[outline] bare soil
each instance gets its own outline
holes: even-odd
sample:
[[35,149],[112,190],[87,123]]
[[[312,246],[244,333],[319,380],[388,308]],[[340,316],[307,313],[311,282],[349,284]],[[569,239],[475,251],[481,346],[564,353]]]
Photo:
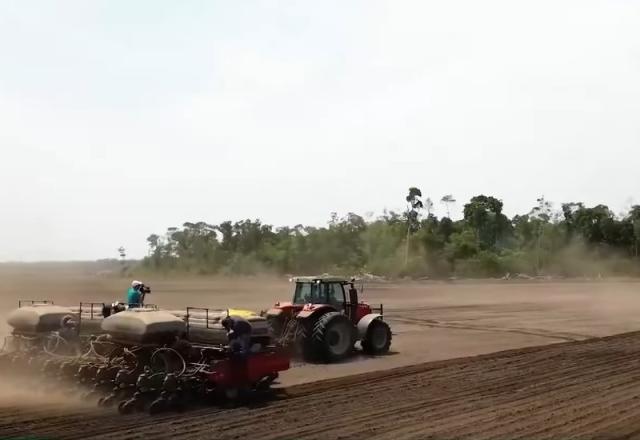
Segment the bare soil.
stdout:
[[[360,356],[339,365],[297,365],[283,375],[281,385],[287,393],[280,400],[264,403],[255,408],[194,410],[182,415],[124,417],[65,399],[53,399],[0,379],[0,439],[23,435],[40,435],[50,438],[242,438],[260,432],[267,438],[560,438],[631,438],[640,432],[640,334],[631,333],[600,339],[604,336],[640,330],[640,284],[627,281],[518,283],[497,281],[470,283],[413,283],[368,285],[363,296],[372,303],[383,303],[394,333],[391,355],[375,358]],[[16,306],[18,298],[51,299],[60,304],[74,304],[83,301],[112,301],[123,297],[129,280],[100,276],[89,271],[32,268],[27,266],[14,270],[0,269],[0,320]],[[154,289],[149,299],[163,307],[207,306],[266,309],[276,300],[289,299],[290,286],[286,279],[262,278],[225,279],[144,279]]]
[[51,405],[25,408],[11,407],[0,412],[0,430],[5,438],[28,434],[39,438],[82,439],[86,438],[105,439],[176,439],[199,438],[234,439],[259,437],[266,439],[465,439],[631,439],[640,438],[640,333],[630,333],[611,337],[513,350],[475,357],[435,362],[289,387],[281,398],[248,408],[194,410],[187,413],[153,417],[145,415],[120,416],[112,411],[93,409],[70,411]]

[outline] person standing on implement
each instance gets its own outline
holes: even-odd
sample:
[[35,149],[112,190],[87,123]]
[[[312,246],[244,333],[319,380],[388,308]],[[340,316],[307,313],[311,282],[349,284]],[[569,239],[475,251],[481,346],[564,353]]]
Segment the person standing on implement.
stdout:
[[143,306],[145,293],[144,285],[141,281],[133,280],[131,286],[127,292],[127,297],[126,301],[130,309],[131,308],[135,308]]

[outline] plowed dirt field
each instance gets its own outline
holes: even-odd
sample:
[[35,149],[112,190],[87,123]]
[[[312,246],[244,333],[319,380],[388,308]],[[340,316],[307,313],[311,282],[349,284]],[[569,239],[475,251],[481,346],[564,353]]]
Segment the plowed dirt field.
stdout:
[[[93,403],[74,400],[66,393],[42,393],[36,382],[18,383],[13,378],[0,375],[0,439],[34,438],[66,439],[107,438],[305,439],[364,438],[399,439],[625,438],[640,437],[640,333],[628,333],[640,330],[640,284],[632,280],[607,280],[588,282],[511,282],[487,281],[380,283],[365,286],[364,299],[372,303],[384,303],[385,315],[394,333],[391,354],[374,358],[357,356],[346,362],[330,365],[296,365],[281,376],[282,396],[251,408],[191,410],[183,414],[119,416],[112,410],[99,410]],[[65,265],[0,265],[0,335],[10,332],[4,320],[20,298],[51,299],[57,304],[72,305],[84,301],[109,301],[122,299],[130,280],[97,274],[83,266]],[[283,278],[157,278],[143,279],[153,287],[152,301],[164,308],[197,307],[266,309],[277,300],[290,299],[291,285]]]
[[487,355],[435,362],[288,387],[280,398],[250,408],[193,410],[186,413],[153,417],[146,415],[119,416],[112,410],[83,410],[61,409],[55,405],[24,408],[19,405],[4,408],[0,415],[0,432],[3,438],[28,435],[59,439],[117,439],[134,438],[173,439],[199,438],[208,439],[352,439],[497,439],[640,438],[640,333],[628,333],[609,337],[505,351]]

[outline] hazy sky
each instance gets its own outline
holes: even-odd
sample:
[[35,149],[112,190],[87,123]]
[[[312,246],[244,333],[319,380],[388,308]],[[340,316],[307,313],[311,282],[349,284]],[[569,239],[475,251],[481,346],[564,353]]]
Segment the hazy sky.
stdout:
[[415,185],[436,200],[450,192],[462,203],[480,192],[503,198],[508,214],[527,211],[541,194],[554,201],[605,202],[619,212],[633,200],[640,203],[640,1],[516,1],[260,1],[0,0],[0,260],[76,259],[113,257],[121,244],[134,256],[145,255],[147,235],[187,221],[257,218],[276,224],[324,224],[332,211],[362,213],[402,207],[407,187]]

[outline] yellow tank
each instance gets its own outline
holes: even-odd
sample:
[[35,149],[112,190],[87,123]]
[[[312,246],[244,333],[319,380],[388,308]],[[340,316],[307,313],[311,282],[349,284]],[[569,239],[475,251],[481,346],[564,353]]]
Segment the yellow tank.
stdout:
[[235,316],[249,320],[251,318],[259,317],[259,316],[256,312],[244,309],[230,309],[228,310],[229,316]]

